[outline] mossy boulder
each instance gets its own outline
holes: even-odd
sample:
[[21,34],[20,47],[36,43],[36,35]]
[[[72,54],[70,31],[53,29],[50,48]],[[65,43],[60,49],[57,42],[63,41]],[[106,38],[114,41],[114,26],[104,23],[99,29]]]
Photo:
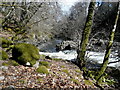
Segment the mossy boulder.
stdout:
[[14,43],[10,40],[6,40],[8,39],[2,38],[0,36],[0,41],[2,45],[2,48],[7,48],[11,45]]
[[4,50],[0,50],[0,58],[1,60],[5,60],[8,59],[8,55]]
[[12,55],[13,59],[17,61],[18,63],[22,65],[26,65],[27,62],[29,62],[31,67],[32,66],[36,63],[36,60],[39,60],[40,57],[38,48],[33,45],[24,43],[20,43],[15,45],[14,46],[12,50]]

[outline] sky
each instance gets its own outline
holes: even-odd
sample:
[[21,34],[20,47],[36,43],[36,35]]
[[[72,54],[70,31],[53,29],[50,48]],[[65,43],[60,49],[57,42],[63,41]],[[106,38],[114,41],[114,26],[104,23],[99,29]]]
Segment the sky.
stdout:
[[61,4],[61,9],[65,12],[69,12],[69,10],[75,3],[76,2],[80,1],[81,0],[59,0],[60,6]]

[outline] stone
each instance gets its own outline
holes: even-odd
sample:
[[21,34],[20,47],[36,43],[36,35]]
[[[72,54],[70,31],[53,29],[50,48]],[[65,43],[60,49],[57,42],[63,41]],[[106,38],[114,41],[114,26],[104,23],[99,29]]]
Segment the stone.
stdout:
[[56,51],[68,50],[72,50],[77,48],[78,45],[77,42],[71,41],[62,41],[62,42],[56,45]]
[[4,76],[0,76],[0,80],[2,80],[6,78]]

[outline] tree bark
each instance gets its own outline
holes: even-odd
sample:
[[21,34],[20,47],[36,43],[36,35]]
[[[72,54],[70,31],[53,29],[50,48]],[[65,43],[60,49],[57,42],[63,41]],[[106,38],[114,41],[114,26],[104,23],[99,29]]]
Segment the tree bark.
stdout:
[[93,22],[94,10],[95,6],[95,2],[94,2],[91,0],[89,7],[88,13],[86,21],[82,35],[82,39],[79,47],[77,51],[78,56],[77,57],[77,63],[81,70],[85,67],[86,62],[85,58],[86,48],[88,44],[89,38],[91,31],[92,24]]
[[117,25],[118,20],[120,11],[119,12],[120,6],[119,4],[120,2],[118,2],[118,7],[117,5],[118,9],[116,16],[114,27],[112,30],[110,37],[110,39],[107,46],[106,51],[104,58],[103,63],[99,72],[98,71],[98,76],[97,74],[96,78],[98,85],[101,80],[101,76],[102,77],[107,67],[109,61],[109,57],[111,52],[111,49],[113,42],[115,34],[115,32]]

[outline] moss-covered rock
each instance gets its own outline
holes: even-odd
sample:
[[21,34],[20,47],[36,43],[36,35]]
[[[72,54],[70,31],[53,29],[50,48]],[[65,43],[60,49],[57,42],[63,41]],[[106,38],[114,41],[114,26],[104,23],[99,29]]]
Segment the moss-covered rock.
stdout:
[[2,48],[8,48],[12,43],[13,45],[13,42],[4,38],[1,38],[0,36],[0,41],[2,44]]
[[36,70],[38,73],[49,74],[48,69],[44,66],[38,66],[40,67],[36,69],[38,70]]
[[1,50],[0,51],[0,60],[4,60],[8,59],[8,55],[5,51]]
[[38,48],[33,45],[24,43],[18,43],[20,44],[16,44],[13,48],[12,51],[12,55],[13,59],[17,61],[19,64],[26,65],[27,62],[29,62],[31,67],[32,66],[36,63],[36,59],[37,61],[40,57]]

